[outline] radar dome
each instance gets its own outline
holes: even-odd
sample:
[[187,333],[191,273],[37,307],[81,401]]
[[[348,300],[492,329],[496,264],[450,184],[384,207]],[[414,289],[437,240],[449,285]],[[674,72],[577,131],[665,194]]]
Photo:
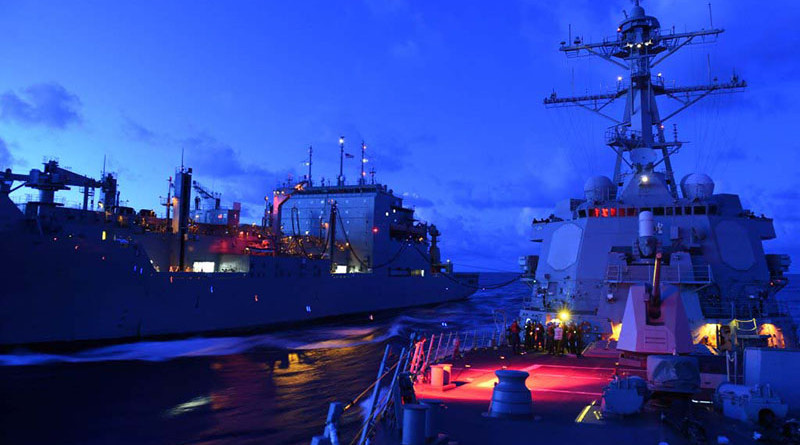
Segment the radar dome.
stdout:
[[645,13],[644,8],[637,4],[632,8],[631,13],[631,18],[637,18],[644,17]]
[[688,175],[681,180],[681,187],[684,197],[691,200],[709,198],[713,193],[715,184],[711,178],[707,175],[702,173],[694,173]]
[[584,189],[586,199],[591,202],[605,201],[614,198],[615,194],[615,188],[611,180],[605,176],[596,176],[589,178],[585,184]]

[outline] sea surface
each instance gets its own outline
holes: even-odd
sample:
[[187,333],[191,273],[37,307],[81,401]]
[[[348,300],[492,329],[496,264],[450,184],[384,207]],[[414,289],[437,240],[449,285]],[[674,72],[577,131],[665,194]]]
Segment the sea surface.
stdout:
[[[375,379],[385,344],[393,344],[398,352],[414,331],[493,329],[495,317],[514,317],[528,288],[524,283],[517,282],[499,289],[478,291],[470,300],[431,307],[410,309],[361,322],[309,326],[291,330],[243,337],[205,338],[117,345],[64,354],[40,353],[22,350],[0,356],[0,444],[309,444],[311,437],[322,433],[329,402],[349,402]],[[349,409],[343,420],[343,428],[352,434],[361,424],[361,408]],[[483,287],[509,280],[514,274],[480,274]]]

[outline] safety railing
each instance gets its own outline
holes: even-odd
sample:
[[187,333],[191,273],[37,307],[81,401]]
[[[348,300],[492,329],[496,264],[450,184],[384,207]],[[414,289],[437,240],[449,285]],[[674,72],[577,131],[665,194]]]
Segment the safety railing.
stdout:
[[[400,370],[405,368],[409,357],[408,349],[403,347],[396,362],[389,367],[387,360],[390,356],[391,346],[387,344],[376,379],[371,384],[348,403],[334,402],[330,404],[323,434],[312,438],[311,445],[339,445],[344,443],[364,445],[374,433],[378,421],[382,419],[392,420],[395,427],[400,424],[402,413],[400,399],[400,381],[405,377],[400,375]],[[341,442],[340,437],[340,426],[343,416],[352,413],[351,409],[368,398],[369,402],[361,427],[353,436],[349,442]],[[388,419],[389,415],[393,415],[392,419]],[[382,393],[381,388],[387,389]]]
[[[661,281],[665,283],[682,284],[706,284],[713,281],[712,271],[710,265],[700,265],[691,267],[669,266],[661,266]],[[617,265],[612,264],[607,266],[606,275],[606,282],[611,283],[631,283],[648,282],[652,280],[653,272],[653,266],[639,266]]]
[[506,335],[496,329],[471,330],[451,331],[442,331],[438,333],[420,337],[412,346],[411,359],[406,370],[416,376],[424,376],[427,369],[430,365],[435,364],[458,357],[464,352],[498,347],[507,343]]
[[[330,403],[323,434],[312,438],[311,445],[338,445],[346,443],[352,445],[367,445],[379,425],[397,432],[402,425],[403,403],[407,401],[414,401],[413,382],[426,381],[429,367],[434,364],[457,357],[463,352],[496,347],[508,341],[497,329],[487,330],[472,329],[457,331],[443,331],[432,334],[412,334],[408,347],[403,347],[397,359],[392,365],[388,362],[391,352],[391,345],[386,346],[376,379],[348,403],[334,402]],[[367,406],[361,426],[349,441],[341,441],[342,433],[339,428],[345,416],[357,411],[351,409],[368,400]]]
[[723,300],[713,296],[707,295],[703,295],[700,299],[700,305],[703,315],[708,318],[724,319],[745,318],[785,317],[790,314],[788,307],[785,303],[777,300],[773,297],[769,299],[753,298],[737,298],[733,300],[727,299]]

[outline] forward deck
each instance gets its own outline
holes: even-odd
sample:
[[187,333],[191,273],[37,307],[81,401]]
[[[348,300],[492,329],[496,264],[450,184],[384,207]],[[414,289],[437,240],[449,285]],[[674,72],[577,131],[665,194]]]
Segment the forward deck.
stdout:
[[[704,429],[707,443],[716,443],[718,436],[725,436],[732,444],[756,443],[753,439],[753,427],[724,418],[713,411],[710,392],[692,399],[665,401],[650,401],[641,415],[626,417],[604,417],[600,410],[602,390],[616,375],[645,375],[643,370],[620,367],[613,356],[599,357],[551,356],[540,351],[514,356],[508,348],[470,352],[452,361],[451,388],[444,390],[422,383],[415,384],[416,396],[420,399],[440,399],[446,406],[442,428],[451,440],[459,444],[515,443],[527,439],[551,439],[561,443],[611,444],[625,443],[660,444],[706,443],[692,439],[692,423]],[[505,369],[527,371],[530,375],[525,384],[532,391],[533,417],[526,419],[499,419],[486,416],[494,385],[497,381],[494,370]]]

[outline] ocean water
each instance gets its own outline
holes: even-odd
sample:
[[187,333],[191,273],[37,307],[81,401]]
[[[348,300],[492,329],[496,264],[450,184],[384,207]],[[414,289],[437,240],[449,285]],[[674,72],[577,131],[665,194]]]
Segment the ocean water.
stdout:
[[[494,327],[494,309],[514,318],[528,287],[518,282],[500,289],[480,291],[466,301],[404,311],[361,323],[329,324],[245,337],[201,338],[160,342],[143,342],[104,347],[66,354],[46,354],[21,350],[0,356],[0,444],[309,444],[311,436],[322,433],[328,404],[333,401],[348,402],[373,381],[386,343],[404,347],[411,332],[424,331],[488,329]],[[360,408],[354,408],[344,416],[343,429],[353,432],[361,425]],[[510,274],[481,274],[482,285],[508,281]]]

